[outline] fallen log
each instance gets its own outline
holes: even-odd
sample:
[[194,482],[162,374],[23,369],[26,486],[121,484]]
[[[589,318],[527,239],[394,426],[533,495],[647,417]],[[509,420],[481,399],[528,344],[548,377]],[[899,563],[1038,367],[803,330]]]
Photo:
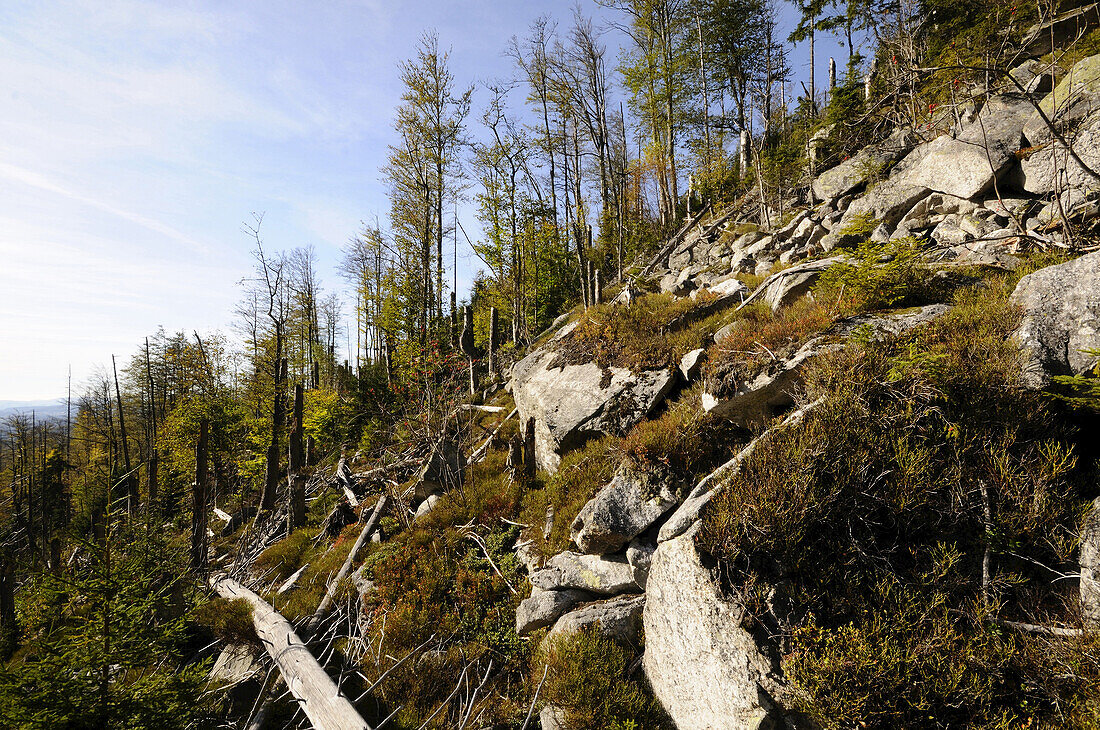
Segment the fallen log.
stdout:
[[478,449],[472,453],[467,462],[469,464],[474,464],[482,459],[488,451],[493,440],[499,432],[505,423],[518,413],[518,408],[514,408],[500,423]]
[[347,575],[360,549],[378,521],[388,501],[387,497],[384,493],[379,498],[369,519],[358,537],[341,568],[328,586],[326,593],[315,612],[306,623],[305,629],[310,635],[314,632],[327,612],[335,596],[339,585]]
[[290,623],[270,605],[253,592],[226,576],[214,576],[209,579],[210,586],[219,596],[229,599],[243,598],[251,604],[255,629],[267,652],[271,656],[288,687],[315,730],[371,730],[347,698],[340,694],[337,686],[322,668],[296,633]]

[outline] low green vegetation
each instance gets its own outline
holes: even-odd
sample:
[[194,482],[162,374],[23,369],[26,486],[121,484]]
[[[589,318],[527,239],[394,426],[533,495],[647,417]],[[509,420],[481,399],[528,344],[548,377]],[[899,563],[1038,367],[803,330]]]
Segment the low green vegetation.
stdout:
[[[1055,417],[1050,399],[1017,386],[1017,352],[1009,336],[1018,319],[1007,298],[1016,277],[1008,277],[957,293],[952,311],[932,323],[885,342],[854,342],[844,351],[820,358],[808,369],[805,400],[823,399],[799,427],[772,433],[751,455],[706,512],[702,544],[723,566],[723,574],[749,609],[745,622],[782,636],[784,670],[796,688],[798,707],[823,727],[1095,727],[1095,693],[1100,687],[1100,662],[1092,639],[1066,640],[1017,632],[1003,621],[1081,625],[1071,600],[1076,591],[1058,576],[1076,571],[1072,558],[1082,508],[1096,491],[1090,466],[1079,458],[1082,434]],[[786,611],[767,599],[775,589],[788,598]]]
[[574,635],[552,640],[544,655],[533,665],[538,669],[531,676],[537,685],[546,666],[546,681],[540,693],[547,703],[559,709],[569,727],[590,730],[671,730],[672,723],[649,691],[642,670],[634,660],[634,651],[593,631],[583,631]]

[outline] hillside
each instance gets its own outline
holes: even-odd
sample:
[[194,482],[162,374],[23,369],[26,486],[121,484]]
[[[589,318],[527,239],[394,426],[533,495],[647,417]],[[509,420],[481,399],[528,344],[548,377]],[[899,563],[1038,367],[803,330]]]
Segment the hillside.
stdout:
[[[310,255],[274,256],[254,226],[256,268],[241,308],[248,350],[237,352],[228,337],[160,333],[81,395],[71,434],[14,420],[0,451],[0,472],[9,486],[0,511],[0,719],[8,728],[425,728],[765,730],[784,728],[1100,728],[1100,87],[1100,5],[1042,11],[935,7],[937,23],[906,38],[921,47],[905,69],[884,40],[864,79],[854,63],[846,80],[750,139],[746,129],[738,153],[693,169],[692,190],[678,194],[674,162],[658,212],[606,186],[599,233],[577,222],[558,244],[558,201],[542,227],[512,206],[481,253],[502,267],[476,283],[470,304],[443,309],[444,155],[437,156],[438,212],[426,176],[394,184],[427,197],[394,217],[423,238],[383,267],[384,236],[352,244],[361,363],[339,362]],[[423,174],[428,157],[394,149],[399,174]],[[486,155],[518,179],[517,148],[502,144]]]

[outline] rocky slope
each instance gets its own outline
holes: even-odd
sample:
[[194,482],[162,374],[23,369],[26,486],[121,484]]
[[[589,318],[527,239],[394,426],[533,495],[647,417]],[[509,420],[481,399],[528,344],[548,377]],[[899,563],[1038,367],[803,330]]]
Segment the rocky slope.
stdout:
[[[811,200],[773,229],[736,221],[733,209],[701,223],[655,266],[650,280],[631,285],[665,292],[667,316],[656,324],[662,334],[690,331],[700,348],[685,336],[651,359],[602,351],[591,322],[614,322],[656,295],[628,296],[582,315],[513,368],[510,386],[523,423],[533,420],[539,467],[553,472],[564,456],[603,434],[625,435],[675,402],[694,401],[696,409],[750,430],[732,457],[701,475],[641,467],[629,458],[576,514],[555,514],[552,519],[569,521],[573,549],[546,556],[525,555],[532,592],[517,610],[517,632],[525,636],[549,627],[545,642],[589,628],[639,648],[650,687],[676,727],[705,729],[813,726],[791,698],[798,693],[783,672],[781,632],[745,618],[754,608],[737,587],[735,570],[708,554],[699,535],[708,528],[708,508],[732,485],[741,466],[783,432],[795,431],[829,395],[807,401],[806,367],[832,354],[875,342],[917,341],[949,313],[960,292],[993,277],[1015,281],[1014,270],[1039,268],[1020,279],[1011,296],[1016,375],[1010,388],[1043,389],[1056,376],[1082,376],[1095,367],[1100,336],[1100,251],[1044,267],[1034,263],[1033,250],[1070,250],[1072,230],[1079,231],[1099,214],[1097,177],[1082,167],[1100,165],[1100,55],[1077,62],[1055,88],[1031,62],[1013,71],[1032,93],[1001,89],[948,133],[926,140],[915,130],[899,129],[813,180]],[[771,348],[745,318],[767,306],[771,323],[805,320],[850,272],[887,267],[900,256],[890,241],[917,251],[921,291],[892,299],[897,306],[839,307],[844,289],[829,316]],[[1085,617],[1100,612],[1095,584],[1097,541],[1094,516],[1082,536],[1080,600]],[[852,245],[865,239],[881,245],[875,259],[860,259]],[[560,727],[562,712],[543,712],[543,728]],[[1063,140],[1071,140],[1077,158],[1065,163]],[[780,591],[773,584],[769,600],[777,616]],[[750,358],[733,343],[756,343]],[[1055,140],[1040,109],[1064,136]],[[627,336],[617,331],[609,336],[621,345]],[[752,276],[767,278],[751,288]]]

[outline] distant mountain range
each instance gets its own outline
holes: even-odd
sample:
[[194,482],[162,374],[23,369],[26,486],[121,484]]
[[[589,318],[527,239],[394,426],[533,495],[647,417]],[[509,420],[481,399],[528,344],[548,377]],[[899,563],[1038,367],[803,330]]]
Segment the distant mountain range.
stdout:
[[67,414],[67,407],[65,399],[51,399],[49,400],[19,401],[9,400],[0,400],[0,421],[5,420],[11,416],[23,413],[29,414],[33,411],[37,419],[46,420],[55,419],[64,421]]

